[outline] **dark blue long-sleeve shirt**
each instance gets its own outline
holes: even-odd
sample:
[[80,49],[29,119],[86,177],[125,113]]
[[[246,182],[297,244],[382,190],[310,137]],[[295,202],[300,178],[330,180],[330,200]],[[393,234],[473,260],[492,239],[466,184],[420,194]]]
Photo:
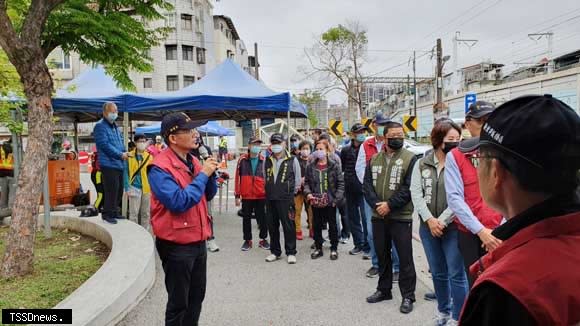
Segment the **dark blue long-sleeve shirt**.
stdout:
[[148,173],[148,178],[152,192],[161,203],[170,211],[174,213],[183,213],[200,202],[203,194],[209,202],[217,193],[217,183],[215,175],[208,177],[203,173],[199,173],[189,185],[182,189],[174,178],[169,174],[157,166],[152,166]]

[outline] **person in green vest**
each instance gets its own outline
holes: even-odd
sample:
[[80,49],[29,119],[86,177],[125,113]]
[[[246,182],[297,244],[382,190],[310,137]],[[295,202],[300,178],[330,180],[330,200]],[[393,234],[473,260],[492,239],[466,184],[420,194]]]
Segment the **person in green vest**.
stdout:
[[218,148],[219,160],[221,163],[222,159],[223,158],[227,163],[228,145],[227,138],[223,136],[220,136],[219,141]]
[[382,151],[373,156],[366,168],[363,187],[364,197],[372,209],[372,223],[373,239],[379,261],[379,279],[376,292],[367,298],[367,303],[375,303],[386,300],[391,300],[393,279],[391,254],[391,247],[394,242],[400,261],[399,286],[403,301],[399,309],[403,313],[410,313],[413,309],[413,303],[415,299],[416,275],[413,259],[412,244],[412,218],[413,208],[410,189],[412,171],[417,159],[413,153],[403,148],[405,136],[403,126],[399,123],[391,121],[386,124],[384,130],[384,136],[387,144]]

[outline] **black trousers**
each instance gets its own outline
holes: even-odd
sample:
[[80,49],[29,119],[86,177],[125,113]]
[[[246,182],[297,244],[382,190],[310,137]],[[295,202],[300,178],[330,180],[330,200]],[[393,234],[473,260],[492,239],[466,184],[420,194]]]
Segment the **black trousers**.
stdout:
[[156,241],[156,247],[162,262],[163,269],[165,273],[165,284],[168,295],[168,300],[165,315],[165,326],[183,326],[198,325],[202,304],[205,297],[206,287],[207,261],[207,250],[205,241],[196,244],[182,245],[158,239]]
[[266,218],[270,235],[270,249],[271,253],[277,256],[281,256],[280,233],[280,223],[284,232],[285,250],[286,255],[296,255],[297,252],[296,247],[296,240],[295,221],[289,218],[290,200],[267,200],[267,213]]
[[476,279],[470,275],[469,271],[470,266],[478,260],[478,259],[486,254],[485,250],[481,247],[482,243],[478,236],[471,233],[459,231],[458,242],[459,250],[463,258],[464,263],[466,272],[468,277],[469,288],[471,289]]
[[255,214],[259,230],[259,239],[266,239],[268,235],[268,228],[265,222],[265,212],[266,200],[242,200],[242,212],[245,217],[242,218],[243,222],[243,240],[252,240],[252,231],[251,220],[252,213]]
[[119,207],[120,207],[123,193],[123,172],[124,171],[110,168],[101,167],[103,188],[104,192],[104,198],[103,211],[102,216],[105,217],[114,218],[120,216]]
[[102,172],[100,171],[95,171],[91,172],[91,180],[95,188],[97,195],[97,197],[94,204],[95,208],[100,212],[102,212],[103,208],[104,198],[104,190],[102,176]]
[[347,207],[346,202],[344,203],[338,207],[339,213],[341,217],[341,232],[340,236],[343,238],[349,238],[351,232],[350,227],[350,223],[348,215],[348,211]]
[[331,245],[331,250],[336,251],[338,246],[338,228],[336,218],[336,208],[331,206],[327,207],[321,208],[312,207],[313,215],[313,222],[314,236],[315,244],[317,249],[322,249],[323,240],[322,231],[322,226],[328,223],[329,236]]
[[412,243],[412,222],[407,222],[395,221],[388,219],[384,220],[372,219],[373,237],[374,243],[379,262],[379,279],[377,289],[385,293],[391,292],[393,283],[392,274],[391,243],[394,242],[400,261],[399,282],[400,291],[403,298],[408,298],[415,301],[416,275],[413,258]]

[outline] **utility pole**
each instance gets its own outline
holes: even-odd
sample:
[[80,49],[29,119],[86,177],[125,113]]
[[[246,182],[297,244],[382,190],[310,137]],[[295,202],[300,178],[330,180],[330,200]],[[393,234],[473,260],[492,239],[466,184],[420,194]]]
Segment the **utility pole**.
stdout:
[[547,54],[547,58],[549,61],[548,66],[549,72],[552,72],[553,70],[552,56],[553,50],[553,37],[554,33],[550,31],[551,32],[540,33],[536,33],[528,34],[528,37],[533,40],[537,42],[538,41],[544,37],[546,37],[548,42]]
[[443,66],[442,57],[442,46],[441,39],[437,39],[436,52],[437,56],[436,87],[437,92],[436,103],[437,108],[441,108],[442,104],[442,70]]
[[460,39],[460,32],[457,30],[453,38],[453,52],[452,56],[453,62],[453,75],[454,83],[453,87],[456,87],[456,89],[453,89],[454,94],[462,88],[460,79],[458,66],[459,62],[458,48],[460,44],[464,44],[470,49],[478,43],[478,39]]
[[[417,91],[416,72],[416,51],[413,51],[413,94],[414,98],[413,105],[414,115],[417,120]],[[419,139],[418,138],[418,131],[415,131],[415,140]]]

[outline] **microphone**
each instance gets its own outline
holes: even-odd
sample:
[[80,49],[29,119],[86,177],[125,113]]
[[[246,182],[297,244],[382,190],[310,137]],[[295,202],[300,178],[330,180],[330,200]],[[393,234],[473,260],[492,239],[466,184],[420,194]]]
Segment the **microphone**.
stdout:
[[198,149],[200,155],[203,160],[205,160],[209,158],[209,153],[206,147],[202,144],[200,144],[200,147]]

